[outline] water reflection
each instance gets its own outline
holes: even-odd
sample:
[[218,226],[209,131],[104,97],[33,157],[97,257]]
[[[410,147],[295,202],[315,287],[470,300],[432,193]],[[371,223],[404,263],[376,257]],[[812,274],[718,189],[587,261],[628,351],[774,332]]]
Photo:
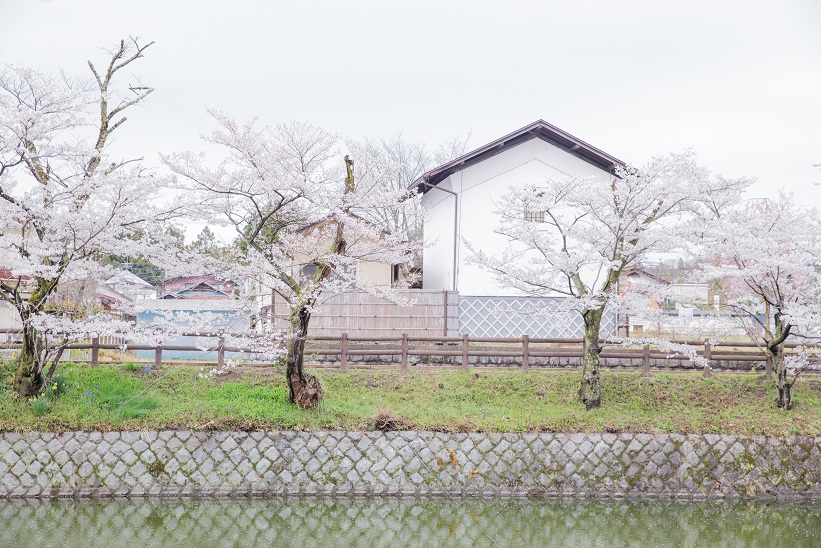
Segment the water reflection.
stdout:
[[764,502],[698,502],[599,500],[380,499],[376,498],[280,498],[268,499],[13,500],[0,502],[0,546],[73,547],[100,546],[174,546],[185,547],[262,546],[339,547],[416,546],[572,546],[577,548],[589,546],[817,546],[821,537],[821,507],[811,504]]

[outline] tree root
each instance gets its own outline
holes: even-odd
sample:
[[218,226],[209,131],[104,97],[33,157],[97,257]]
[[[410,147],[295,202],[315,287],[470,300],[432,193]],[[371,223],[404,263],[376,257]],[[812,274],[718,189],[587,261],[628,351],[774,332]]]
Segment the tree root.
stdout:
[[303,409],[314,409],[322,399],[324,392],[319,382],[315,376],[311,375],[306,375],[302,380],[297,373],[292,373],[290,378],[294,393],[294,403],[299,407]]

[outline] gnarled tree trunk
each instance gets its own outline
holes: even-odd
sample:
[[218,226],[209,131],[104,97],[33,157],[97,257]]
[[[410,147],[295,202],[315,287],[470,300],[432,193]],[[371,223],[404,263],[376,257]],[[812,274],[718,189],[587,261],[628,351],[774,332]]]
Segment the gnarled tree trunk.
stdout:
[[765,338],[766,348],[766,353],[772,362],[776,377],[776,387],[778,392],[778,396],[776,401],[777,407],[789,410],[793,408],[793,382],[788,382],[788,374],[784,358],[784,344],[791,331],[792,326],[789,322],[785,322],[780,310],[774,314],[774,333],[770,339],[768,330],[767,335],[769,336]]
[[304,374],[304,351],[310,316],[310,312],[307,306],[298,306],[292,313],[290,319],[290,336],[287,347],[286,364],[286,377],[289,388],[289,401],[304,409],[315,408],[323,396],[323,389],[315,376]]
[[776,401],[777,407],[791,410],[794,404],[793,401],[792,383],[788,382],[788,373],[784,361],[783,348],[783,344],[776,344],[768,343],[766,347],[766,352],[768,357],[772,362],[776,377],[776,386],[778,395]]
[[603,308],[593,310],[587,310],[582,314],[584,321],[583,372],[583,378],[579,392],[579,396],[585,407],[589,411],[600,406],[601,402],[601,392],[602,388],[599,365],[601,348],[599,344],[599,334]]
[[34,328],[29,325],[27,316],[23,316],[23,334],[22,347],[16,359],[16,369],[13,384],[14,390],[23,398],[34,396],[42,392],[43,386],[43,366],[39,351],[42,347],[41,335]]

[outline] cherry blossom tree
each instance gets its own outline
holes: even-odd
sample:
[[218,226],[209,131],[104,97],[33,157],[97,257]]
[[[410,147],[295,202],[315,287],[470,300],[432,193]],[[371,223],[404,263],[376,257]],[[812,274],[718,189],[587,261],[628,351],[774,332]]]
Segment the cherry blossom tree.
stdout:
[[219,222],[234,228],[241,245],[235,247],[240,253],[223,267],[236,279],[252,279],[256,285],[256,296],[278,294],[290,306],[285,361],[289,400],[303,408],[312,408],[322,399],[323,390],[316,378],[304,372],[304,351],[311,315],[321,303],[321,296],[355,289],[398,300],[388,287],[376,287],[357,276],[357,264],[364,262],[400,264],[410,259],[415,244],[356,214],[360,211],[401,213],[409,205],[406,188],[389,190],[376,179],[385,173],[371,169],[359,173],[350,156],[341,157],[339,137],[309,124],[293,122],[259,129],[254,121],[239,124],[224,114],[211,111],[220,127],[205,140],[227,152],[218,165],[209,166],[203,154],[186,153],[163,157],[166,164],[178,176],[193,205],[192,214],[211,224]]
[[748,330],[754,339],[760,339],[765,352],[776,372],[777,407],[789,409],[793,408],[793,386],[803,371],[818,367],[813,355],[800,348],[798,354],[787,355],[784,345],[796,340],[801,348],[821,340],[821,277],[818,260],[821,255],[821,220],[817,210],[796,205],[791,194],[781,193],[777,199],[749,201],[724,213],[714,225],[707,246],[703,270],[707,279],[711,279],[722,295],[724,306],[755,328]]
[[[100,269],[101,258],[110,255],[145,255],[159,248],[148,243],[161,241],[150,237],[162,217],[151,201],[158,182],[155,174],[142,168],[137,160],[120,160],[111,156],[108,147],[112,135],[126,122],[125,112],[146,99],[153,89],[136,83],[123,90],[117,82],[124,69],[142,57],[151,43],[143,44],[136,39],[118,42],[103,67],[88,62],[94,80],[84,83],[48,75],[26,67],[5,66],[0,73],[0,265],[6,272],[0,284],[0,298],[14,306],[22,323],[22,347],[17,357],[14,387],[22,397],[37,394],[43,386],[45,367],[52,359],[52,370],[68,338],[49,338],[49,317],[43,310],[61,282],[87,279]],[[60,321],[64,335],[72,330],[70,324]]]
[[619,299],[617,293],[619,276],[625,268],[637,265],[650,254],[680,248],[683,234],[692,229],[696,220],[736,199],[749,182],[743,179],[731,180],[712,175],[697,163],[694,154],[688,152],[656,158],[643,168],[617,168],[615,178],[605,178],[548,180],[541,184],[529,184],[511,188],[499,202],[500,221],[496,232],[508,238],[511,246],[500,256],[492,256],[474,247],[470,259],[495,274],[501,283],[528,295],[541,296],[565,296],[563,307],[582,316],[584,328],[583,378],[578,396],[589,411],[601,404],[601,383],[599,371],[600,330],[605,308],[649,303],[646,295],[637,299]]
[[[451,140],[432,148],[420,143],[409,142],[401,133],[386,138],[351,140],[346,143],[352,156],[356,159],[359,178],[373,185],[371,192],[400,192],[409,188],[424,173],[465,153],[470,134],[454,136]],[[392,233],[404,236],[406,239],[421,242],[423,213],[420,196],[412,194],[407,197],[411,201],[399,208],[385,208],[373,210],[358,209],[357,214],[383,227]]]

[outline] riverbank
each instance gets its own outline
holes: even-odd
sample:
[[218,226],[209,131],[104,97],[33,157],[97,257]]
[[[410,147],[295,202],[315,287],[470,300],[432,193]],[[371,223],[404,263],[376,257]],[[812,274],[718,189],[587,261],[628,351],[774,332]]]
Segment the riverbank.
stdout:
[[279,368],[234,369],[228,375],[200,377],[207,372],[193,367],[164,367],[155,372],[130,364],[96,367],[65,365],[58,372],[65,374],[69,391],[52,401],[44,414],[37,416],[29,403],[18,399],[9,387],[11,376],[7,369],[2,378],[5,390],[0,391],[0,431],[25,432],[185,430],[194,431],[229,430],[322,430],[367,431],[376,429],[451,432],[573,432],[683,434],[715,434],[753,436],[821,436],[821,377],[802,379],[796,385],[796,408],[791,411],[776,409],[774,385],[759,374],[717,374],[707,380],[697,373],[654,373],[649,380],[634,372],[603,371],[603,407],[587,414],[575,396],[581,374],[576,371],[486,371],[430,370],[409,372],[356,370],[342,373],[336,370],[312,369],[326,389],[321,409],[309,411],[298,410],[286,402],[287,391]]

